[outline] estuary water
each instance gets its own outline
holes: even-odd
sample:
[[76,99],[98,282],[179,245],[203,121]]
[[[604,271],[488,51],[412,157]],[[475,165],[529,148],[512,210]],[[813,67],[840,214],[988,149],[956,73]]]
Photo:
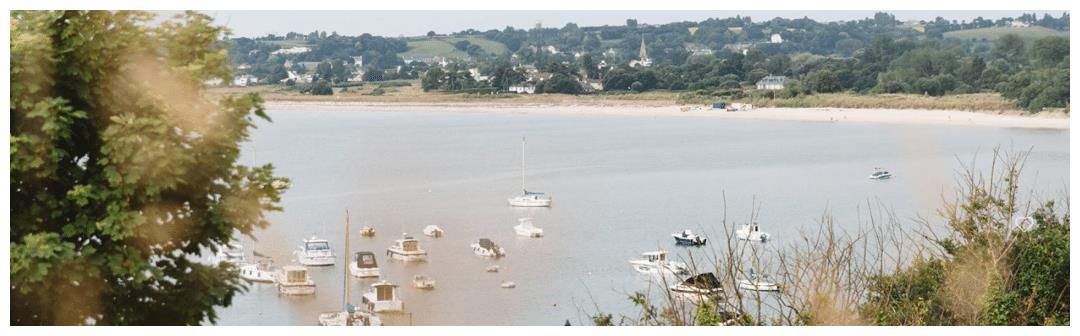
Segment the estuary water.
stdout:
[[[407,313],[382,315],[387,325],[536,325],[589,324],[588,316],[600,311],[631,316],[638,314],[627,295],[648,285],[627,263],[647,250],[666,249],[678,260],[691,250],[675,246],[671,234],[688,228],[711,237],[710,245],[725,237],[719,222],[744,223],[753,216],[780,245],[819,225],[827,211],[841,228],[855,229],[871,207],[886,206],[904,224],[916,229],[915,217],[933,217],[943,198],[951,195],[964,164],[987,170],[994,147],[1030,152],[1022,185],[1044,198],[1060,198],[1068,191],[1068,130],[873,124],[869,123],[733,120],[703,117],[491,113],[333,112],[270,110],[273,123],[260,121],[242,155],[242,164],[275,164],[277,174],[293,180],[282,201],[284,211],[268,215],[273,226],[255,233],[257,241],[243,239],[244,247],[272,257],[278,266],[290,263],[294,248],[311,235],[327,239],[339,255],[337,266],[308,268],[318,287],[316,296],[279,297],[273,285],[256,284],[219,311],[219,325],[316,325],[318,313],[342,309],[345,208],[352,213],[351,251],[373,251],[378,257],[383,278],[399,285]],[[552,208],[526,209],[508,207],[506,199],[521,193],[521,137],[527,137],[527,190],[546,192],[555,199]],[[407,264],[386,259],[385,249],[406,232],[418,238],[429,254],[428,262]],[[508,256],[494,261],[475,256],[468,245],[480,238],[489,238],[505,248]],[[532,217],[545,231],[544,238],[530,239],[516,236],[513,229],[519,217]],[[350,279],[350,302],[356,303],[374,280]],[[436,289],[427,291],[411,288],[413,274],[425,274],[437,281]],[[885,167],[895,175],[891,180],[873,181],[866,178],[877,167]],[[441,239],[424,236],[420,229],[434,223],[447,232]],[[375,227],[375,238],[359,237],[360,226]],[[483,270],[493,262],[502,268],[497,274]],[[500,288],[500,282],[516,281],[515,289]]]

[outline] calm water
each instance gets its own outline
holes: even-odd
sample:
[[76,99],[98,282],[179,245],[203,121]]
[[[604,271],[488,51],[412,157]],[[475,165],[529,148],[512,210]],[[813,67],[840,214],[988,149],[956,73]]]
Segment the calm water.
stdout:
[[[944,191],[951,192],[956,172],[977,157],[976,167],[987,167],[994,146],[1032,151],[1025,172],[1025,184],[1046,196],[1062,196],[1068,183],[1068,131],[711,119],[694,117],[562,116],[498,113],[374,113],[270,111],[275,123],[260,123],[245,151],[242,163],[274,163],[279,175],[290,177],[294,185],[283,197],[284,212],[270,214],[272,227],[257,233],[258,242],[245,241],[245,247],[272,256],[279,266],[292,259],[291,252],[307,235],[327,238],[340,255],[344,251],[344,210],[351,210],[354,232],[364,224],[376,228],[376,238],[351,237],[351,248],[384,255],[385,249],[405,231],[418,237],[430,256],[427,263],[402,264],[379,257],[383,277],[400,285],[407,313],[382,316],[389,325],[561,325],[567,319],[577,326],[598,310],[636,315],[626,295],[646,287],[646,282],[629,267],[627,260],[661,247],[685,257],[687,249],[673,246],[670,233],[688,228],[719,238],[721,219],[743,223],[756,209],[759,222],[780,243],[816,226],[827,209],[841,226],[854,228],[869,202],[886,204],[909,226],[917,215],[932,215]],[[315,325],[317,313],[341,309],[343,259],[334,267],[310,268],[319,289],[314,297],[279,297],[272,285],[257,285],[220,311],[220,325]],[[528,188],[552,194],[555,205],[549,209],[520,209],[507,206],[506,199],[520,192],[520,138],[528,137]],[[508,256],[497,261],[500,273],[485,273],[489,261],[473,255],[468,244],[485,236],[506,248]],[[540,239],[518,238],[512,229],[519,217],[532,216],[547,235]],[[428,275],[438,281],[435,291],[423,291],[410,288],[413,273]],[[373,280],[350,279],[352,302],[357,303]],[[865,178],[876,167],[888,167],[896,176],[890,181],[871,181]],[[423,236],[420,229],[432,223],[444,228],[447,236],[437,239]],[[498,287],[504,279],[517,282],[516,290]]]

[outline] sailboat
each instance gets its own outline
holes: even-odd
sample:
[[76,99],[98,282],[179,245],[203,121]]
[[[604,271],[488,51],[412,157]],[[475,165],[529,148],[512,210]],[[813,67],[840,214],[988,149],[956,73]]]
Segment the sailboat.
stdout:
[[[342,304],[343,311],[321,313],[318,318],[321,326],[382,326],[381,319],[376,315],[370,312],[358,311],[354,305],[348,303],[349,295],[349,272],[343,272],[343,297]],[[349,213],[346,209],[345,232],[345,256],[349,255]]]
[[525,187],[525,137],[522,137],[522,186],[523,194],[519,196],[508,199],[509,205],[517,207],[550,207],[553,199],[549,196],[541,192],[530,192]]

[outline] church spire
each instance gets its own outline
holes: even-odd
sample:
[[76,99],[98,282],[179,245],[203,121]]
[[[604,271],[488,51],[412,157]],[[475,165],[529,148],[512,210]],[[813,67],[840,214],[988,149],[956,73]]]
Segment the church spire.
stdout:
[[639,60],[642,61],[647,61],[648,57],[646,49],[646,45],[645,43],[644,36],[642,36],[641,45],[639,53]]

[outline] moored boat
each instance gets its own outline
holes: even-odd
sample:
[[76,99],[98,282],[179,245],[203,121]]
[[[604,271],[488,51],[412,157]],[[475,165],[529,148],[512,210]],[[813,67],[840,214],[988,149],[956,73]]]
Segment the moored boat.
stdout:
[[283,295],[311,295],[315,293],[316,287],[316,283],[311,279],[306,267],[297,265],[289,265],[281,268],[277,273],[276,280],[279,293]]
[[419,289],[424,289],[429,290],[435,288],[436,281],[425,275],[418,275],[420,274],[414,276],[413,283],[413,287]]
[[739,281],[738,286],[740,289],[754,291],[779,291],[779,285],[769,281],[768,276],[766,275],[757,274],[751,269],[749,273],[749,279],[744,279]]
[[239,275],[242,278],[252,282],[265,283],[275,283],[275,273],[272,268],[273,263],[272,260],[265,259],[253,264],[246,264],[240,267]]
[[705,238],[693,233],[688,229],[680,233],[673,233],[672,235],[675,240],[677,245],[701,246],[706,244],[706,238]]
[[526,237],[535,238],[543,237],[543,229],[538,227],[534,226],[533,222],[533,218],[528,217],[524,218],[519,218],[519,224],[513,227],[517,235]]
[[642,253],[642,259],[633,259],[629,261],[636,271],[645,274],[675,276],[689,275],[689,271],[687,265],[681,262],[668,260],[667,255],[667,251],[659,250],[661,251],[653,251]]
[[875,180],[881,180],[888,179],[892,177],[892,175],[889,171],[885,170],[882,168],[875,168],[875,171],[867,178]]
[[428,225],[423,229],[423,233],[428,236],[436,238],[440,238],[444,235],[444,231],[439,226],[435,225]]
[[714,301],[722,296],[723,292],[722,285],[713,273],[709,272],[695,275],[669,287],[669,290],[678,297],[696,302],[709,301]]
[[403,234],[403,238],[396,240],[394,244],[387,248],[387,255],[394,259],[405,261],[423,261],[427,259],[427,252],[419,247],[419,241],[416,239],[406,234]]
[[299,263],[306,266],[327,266],[334,265],[336,257],[327,240],[314,237],[303,240],[302,244],[298,246],[294,253]]
[[385,280],[382,280],[371,285],[371,289],[362,296],[362,302],[368,306],[368,310],[373,312],[404,311],[404,303],[399,297],[397,291],[398,286],[391,283]]
[[736,234],[737,238],[741,240],[763,242],[761,243],[767,242],[770,238],[769,233],[760,231],[760,227],[756,222],[752,224],[747,224],[743,225],[740,229],[736,230]]
[[374,253],[369,251],[361,251],[355,253],[349,265],[349,271],[352,276],[360,278],[371,277],[379,277],[380,273],[376,258]]
[[481,238],[476,242],[470,245],[477,256],[497,258],[505,256],[505,250],[501,247],[495,244],[494,242],[487,238]]

